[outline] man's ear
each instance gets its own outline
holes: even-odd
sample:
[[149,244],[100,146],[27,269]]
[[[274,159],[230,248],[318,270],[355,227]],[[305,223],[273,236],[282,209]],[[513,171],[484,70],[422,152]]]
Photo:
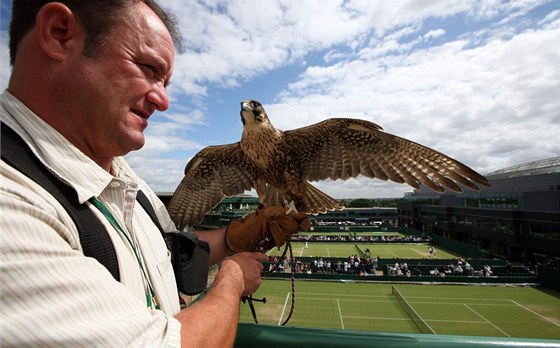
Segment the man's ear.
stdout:
[[54,2],[46,4],[41,8],[37,15],[36,21],[37,39],[40,46],[46,55],[55,60],[60,61],[70,54],[76,49],[82,50],[85,37],[85,31],[75,15],[68,7],[63,4]]

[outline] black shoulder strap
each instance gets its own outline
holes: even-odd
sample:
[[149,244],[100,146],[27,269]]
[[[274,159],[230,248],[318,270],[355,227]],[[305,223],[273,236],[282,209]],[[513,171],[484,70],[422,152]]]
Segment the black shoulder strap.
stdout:
[[137,196],[137,200],[147,213],[158,228],[160,231],[163,237],[165,238],[166,233],[163,229],[155,212],[151,203],[145,194],[140,190],[139,189]]
[[[76,225],[80,236],[80,241],[85,255],[96,259],[107,268],[116,280],[120,281],[119,267],[114,247],[110,238],[102,224],[85,204],[79,204],[77,194],[72,188],[60,180],[47,169],[18,134],[5,124],[1,122],[1,157],[4,161],[36,182],[54,196],[69,214]],[[137,196],[137,200],[147,213],[160,231],[163,237],[166,235],[149,200],[140,189]]]
[[77,194],[73,189],[61,181],[45,167],[19,135],[2,122],[1,127],[1,157],[4,161],[36,182],[56,198],[69,214],[76,225],[80,236],[80,241],[85,255],[96,259],[107,268],[116,280],[120,281],[119,269],[116,254],[111,240],[102,224],[96,217],[86,204],[79,204]]

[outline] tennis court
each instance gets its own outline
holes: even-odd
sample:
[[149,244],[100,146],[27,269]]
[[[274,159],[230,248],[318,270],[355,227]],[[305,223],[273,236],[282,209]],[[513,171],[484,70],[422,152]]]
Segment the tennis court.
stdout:
[[[436,285],[400,284],[396,286],[417,316],[412,315],[393,293],[391,284],[308,281],[296,280],[295,310],[287,326],[412,333],[420,333],[430,330],[437,334],[445,334],[477,336],[560,339],[560,298],[534,288],[527,287]],[[255,297],[267,297],[267,304],[254,303],[260,324],[279,325],[288,315],[291,305],[291,282],[283,280],[265,280]],[[241,322],[253,322],[248,305],[243,305],[241,317]],[[421,328],[416,324],[422,320],[429,329]]]
[[[393,258],[409,258],[413,259],[424,258],[430,258],[428,243],[359,243],[359,247],[364,251],[369,250],[371,257],[378,257],[386,259]],[[309,242],[306,247],[305,242],[292,242],[292,249],[294,257],[329,257],[344,258],[353,255],[358,254],[358,251],[353,243],[321,242]],[[437,249],[434,258],[443,259],[450,259],[457,258],[459,255],[443,250]],[[279,250],[275,248],[269,252],[269,255],[274,255],[278,256],[282,254],[283,248]]]

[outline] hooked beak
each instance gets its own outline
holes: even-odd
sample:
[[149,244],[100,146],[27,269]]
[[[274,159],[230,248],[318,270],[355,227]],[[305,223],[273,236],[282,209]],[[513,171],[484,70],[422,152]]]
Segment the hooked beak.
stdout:
[[264,120],[264,118],[262,114],[257,110],[253,108],[252,104],[253,104],[251,101],[247,100],[241,102],[241,115],[243,116],[244,111],[245,112],[251,112],[256,121],[260,123]]
[[251,106],[249,101],[246,100],[241,102],[241,111],[247,111],[252,110]]

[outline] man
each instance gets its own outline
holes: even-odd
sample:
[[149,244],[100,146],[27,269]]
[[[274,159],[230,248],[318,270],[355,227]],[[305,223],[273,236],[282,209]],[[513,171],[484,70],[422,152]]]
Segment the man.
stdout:
[[[174,45],[181,44],[173,19],[152,0],[91,1],[71,0],[56,2],[22,1],[14,0],[10,39],[10,57],[12,72],[8,88],[0,98],[0,119],[3,126],[17,133],[43,165],[60,180],[76,191],[79,203],[85,205],[102,224],[115,250],[120,272],[120,282],[96,259],[84,256],[77,225],[59,202],[36,182],[4,161],[0,161],[0,198],[2,329],[0,346],[83,346],[124,347],[187,346],[224,347],[233,345],[238,321],[240,298],[253,293],[259,287],[264,254],[246,251],[251,248],[232,248],[236,253],[225,259],[231,252],[224,241],[233,239],[224,228],[198,235],[210,244],[210,264],[223,260],[212,287],[202,300],[181,310],[169,253],[159,230],[146,211],[136,200],[139,189],[147,196],[164,230],[171,231],[175,229],[162,203],[143,181],[136,176],[121,156],[144,145],[144,131],[153,112],[166,110],[170,106],[166,90],[173,71]],[[247,235],[255,234],[255,229],[245,226]],[[287,238],[296,230],[283,230]]]

